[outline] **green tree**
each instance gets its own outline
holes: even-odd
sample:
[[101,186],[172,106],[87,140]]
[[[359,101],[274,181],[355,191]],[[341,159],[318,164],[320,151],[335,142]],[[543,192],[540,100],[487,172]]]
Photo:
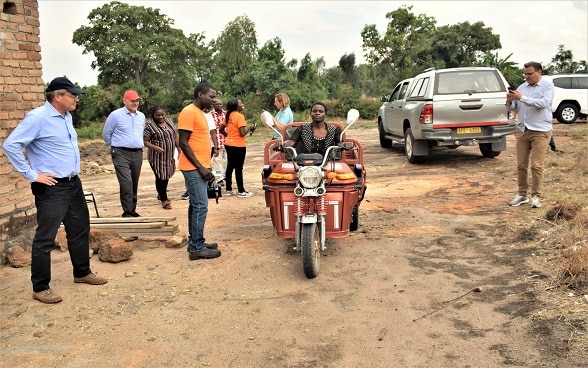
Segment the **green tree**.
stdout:
[[344,78],[343,82],[347,84],[351,85],[354,79],[355,67],[355,53],[348,54],[350,55],[345,54],[340,58],[339,62],[339,66],[344,74]]
[[249,65],[256,59],[258,50],[257,39],[257,35],[255,29],[255,24],[245,15],[236,18],[232,21],[228,23],[217,38],[211,42],[211,46],[214,52],[213,58],[214,62],[214,73],[216,80],[212,83],[221,91],[225,91],[236,96],[245,93],[247,88],[247,78],[245,78]]
[[342,94],[342,87],[344,84],[345,75],[341,67],[332,67],[327,69],[322,77],[322,84],[326,86],[328,94],[327,98],[332,99],[336,99],[341,98]]
[[453,25],[442,26],[437,28],[433,35],[432,42],[432,57],[444,62],[442,67],[452,68],[453,67],[474,66],[480,63],[488,52],[501,48],[500,37],[492,33],[492,28],[485,27],[484,22],[478,22],[471,24],[468,22],[464,22]]
[[516,65],[514,61],[509,60],[513,54],[511,53],[505,59],[500,58],[498,52],[493,53],[488,52],[483,55],[482,60],[482,65],[490,67],[494,67],[501,71],[501,72],[509,84],[511,86],[516,87],[520,85],[524,80],[520,67]]
[[92,52],[97,59],[90,64],[93,69],[99,68],[99,82],[104,85],[115,84],[131,80],[138,86],[142,86],[149,72],[157,72],[165,68],[171,54],[179,58],[188,56],[191,52],[191,44],[180,30],[172,28],[173,21],[157,9],[133,6],[116,1],[111,2],[92,10],[89,15],[90,26],[82,26],[74,32],[72,42],[83,47],[83,55]]
[[399,80],[414,75],[417,71],[421,71],[424,66],[431,66],[427,55],[430,48],[430,41],[435,28],[436,20],[423,14],[417,16],[411,12],[413,6],[403,6],[385,15],[389,22],[385,33],[380,35],[375,25],[366,25],[361,33],[362,39],[362,46],[367,61],[372,64],[381,64],[388,67],[387,79]]
[[273,104],[275,94],[279,92],[287,92],[294,86],[296,78],[294,74],[286,65],[284,61],[284,56],[285,52],[282,46],[282,42],[279,38],[275,38],[266,42],[262,48],[258,50],[258,58],[249,65],[247,74],[248,78],[248,83],[247,92],[258,96],[258,100],[262,104],[261,109],[270,109]]
[[564,44],[558,46],[558,50],[557,54],[553,57],[549,65],[544,68],[547,70],[543,71],[547,74],[562,74],[585,73],[588,71],[586,67],[586,60],[582,60],[578,62],[574,61],[573,52],[570,50],[566,50]]

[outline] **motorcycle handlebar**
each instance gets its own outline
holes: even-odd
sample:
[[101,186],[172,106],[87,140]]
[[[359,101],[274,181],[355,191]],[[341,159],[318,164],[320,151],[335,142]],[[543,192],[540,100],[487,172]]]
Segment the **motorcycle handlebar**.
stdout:
[[[341,142],[336,146],[332,146],[328,147],[326,151],[322,161],[321,166],[324,166],[329,160],[330,155],[332,151],[343,150],[352,150],[354,147],[353,143],[349,142]],[[295,161],[298,155],[296,149],[293,147],[285,146],[281,143],[278,147],[274,148],[274,150],[287,153],[291,156],[294,161]]]

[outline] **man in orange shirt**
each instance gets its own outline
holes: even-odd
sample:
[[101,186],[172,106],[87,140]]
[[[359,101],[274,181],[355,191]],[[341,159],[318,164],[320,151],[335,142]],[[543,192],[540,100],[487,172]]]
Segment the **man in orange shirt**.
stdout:
[[211,138],[207,120],[202,110],[209,109],[212,105],[212,101],[216,96],[216,92],[210,84],[201,83],[194,89],[194,101],[182,110],[178,117],[179,143],[181,150],[178,166],[184,176],[186,189],[189,195],[188,219],[189,237],[188,242],[189,260],[218,258],[221,254],[217,243],[205,243],[204,228],[208,210],[208,196],[207,192],[208,182],[214,180],[214,175],[211,169],[211,151],[210,146]]

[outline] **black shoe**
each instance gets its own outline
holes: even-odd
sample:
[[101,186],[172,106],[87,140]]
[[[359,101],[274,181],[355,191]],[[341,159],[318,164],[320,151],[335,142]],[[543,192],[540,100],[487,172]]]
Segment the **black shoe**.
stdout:
[[135,217],[133,214],[126,212],[125,212],[120,216],[124,218]]
[[211,259],[219,257],[221,255],[221,251],[220,251],[216,249],[209,249],[207,248],[203,250],[198,252],[190,252],[189,255],[189,260],[207,259]]
[[[204,243],[204,246],[208,249],[217,249],[218,247],[218,243]],[[187,246],[187,251],[190,252],[189,246],[188,248]]]
[[181,199],[183,200],[187,200],[189,199],[189,195],[187,191],[183,194],[182,193]]
[[136,212],[134,212],[130,215],[132,215],[132,217],[140,217],[140,215]]

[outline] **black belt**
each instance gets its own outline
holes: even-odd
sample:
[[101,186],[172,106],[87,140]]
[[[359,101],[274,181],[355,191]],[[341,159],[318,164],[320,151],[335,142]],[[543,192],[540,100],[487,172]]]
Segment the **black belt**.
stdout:
[[60,178],[53,178],[58,182],[72,182],[79,178],[77,177],[79,176],[75,175],[73,176],[66,177]]
[[133,152],[142,151],[142,148],[134,148],[118,147],[111,147],[113,148],[120,149]]

